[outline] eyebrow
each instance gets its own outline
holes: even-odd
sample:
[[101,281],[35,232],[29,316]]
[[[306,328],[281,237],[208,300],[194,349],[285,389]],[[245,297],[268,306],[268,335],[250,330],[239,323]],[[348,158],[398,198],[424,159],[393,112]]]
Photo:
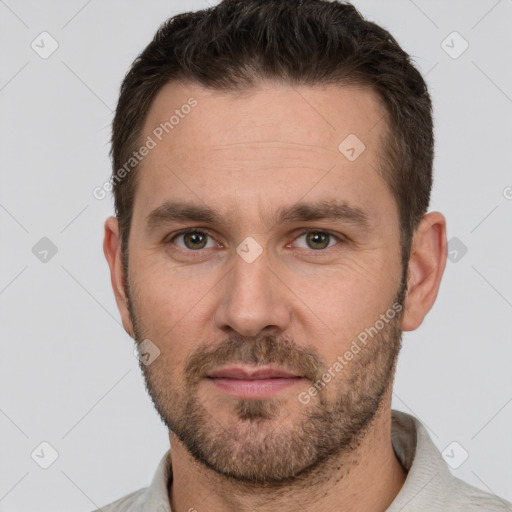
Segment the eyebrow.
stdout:
[[[371,216],[361,208],[342,202],[324,200],[316,202],[300,202],[288,207],[280,207],[270,217],[270,225],[276,225],[288,223],[328,220],[342,221],[369,230],[371,223]],[[155,209],[147,216],[146,225],[146,230],[151,231],[161,226],[172,222],[189,221],[207,224],[225,225],[232,223],[223,218],[221,214],[207,206],[179,201],[167,201]]]

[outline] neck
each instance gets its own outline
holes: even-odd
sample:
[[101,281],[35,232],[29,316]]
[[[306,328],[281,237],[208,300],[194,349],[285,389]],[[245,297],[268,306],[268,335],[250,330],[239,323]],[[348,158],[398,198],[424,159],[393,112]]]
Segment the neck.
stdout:
[[172,512],[184,512],[207,509],[212,512],[248,512],[254,510],[261,512],[275,511],[288,512],[299,510],[306,512],[322,510],[326,512],[338,510],[343,507],[344,512],[384,512],[396,497],[406,479],[406,473],[394,454],[391,442],[391,415],[390,400],[384,400],[383,406],[374,419],[370,428],[357,448],[348,454],[344,453],[327,461],[312,474],[278,488],[257,488],[227,479],[196,461],[177,438],[171,432],[172,482],[168,491]]

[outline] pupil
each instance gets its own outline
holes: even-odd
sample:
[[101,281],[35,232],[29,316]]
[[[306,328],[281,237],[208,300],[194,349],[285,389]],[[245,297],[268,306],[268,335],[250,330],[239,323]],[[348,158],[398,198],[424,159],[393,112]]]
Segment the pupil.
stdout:
[[[191,245],[195,246],[194,248],[204,245],[203,235],[202,235],[198,233],[190,233],[186,236],[191,244]],[[200,243],[203,242],[202,244]]]
[[[327,236],[326,234],[318,233],[313,233],[311,236],[311,238],[313,245],[318,244],[322,244],[322,240],[324,243],[327,238]],[[317,247],[312,247],[315,248],[319,248]]]

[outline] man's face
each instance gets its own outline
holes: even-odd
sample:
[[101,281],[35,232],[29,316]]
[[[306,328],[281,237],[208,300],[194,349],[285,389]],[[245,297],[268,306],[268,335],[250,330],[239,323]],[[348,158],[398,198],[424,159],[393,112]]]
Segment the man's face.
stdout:
[[[397,302],[403,294],[398,209],[386,184],[379,174],[385,111],[374,93],[367,89],[342,87],[304,88],[270,85],[244,93],[222,93],[191,85],[169,84],[160,91],[149,112],[142,141],[149,135],[157,144],[143,160],[138,182],[129,241],[128,295],[134,335],[139,342],[148,338],[161,352],[149,366],[142,364],[148,390],[162,419],[198,460],[218,472],[242,481],[277,483],[311,471],[330,456],[354,449],[390,390],[401,333]],[[153,131],[179,109],[180,121],[159,140]],[[212,210],[213,218],[191,216],[191,208],[176,216],[176,205]],[[338,216],[310,215],[330,204]],[[256,369],[287,371],[287,374],[254,374]],[[191,109],[181,109],[192,96],[198,104]]]

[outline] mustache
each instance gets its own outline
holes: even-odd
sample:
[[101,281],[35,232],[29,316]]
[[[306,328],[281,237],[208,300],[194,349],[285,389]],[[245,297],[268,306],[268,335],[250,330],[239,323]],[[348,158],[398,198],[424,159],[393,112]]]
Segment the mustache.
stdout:
[[186,381],[189,386],[194,386],[212,371],[222,365],[229,363],[278,366],[283,369],[300,375],[315,383],[327,370],[327,366],[324,360],[313,347],[299,347],[289,339],[270,335],[256,339],[237,335],[229,337],[226,342],[214,346],[204,345],[194,351],[187,359],[185,366]]

